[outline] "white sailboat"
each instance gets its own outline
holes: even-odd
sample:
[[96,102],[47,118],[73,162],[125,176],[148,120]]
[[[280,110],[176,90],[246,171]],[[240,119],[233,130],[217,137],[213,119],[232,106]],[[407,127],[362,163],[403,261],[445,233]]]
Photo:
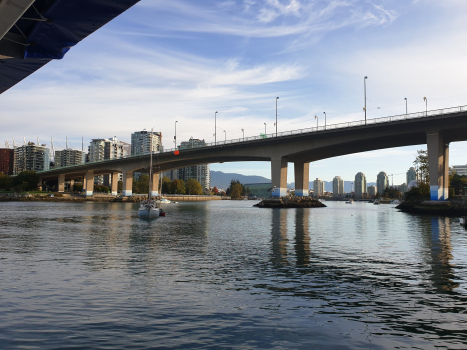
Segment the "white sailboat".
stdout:
[[[150,158],[149,179],[149,183],[148,200],[142,201],[138,210],[138,217],[148,219],[159,218],[161,211],[157,206],[154,200],[151,199],[152,172],[152,157],[153,159],[152,146],[151,149]],[[151,129],[152,134],[153,129]]]

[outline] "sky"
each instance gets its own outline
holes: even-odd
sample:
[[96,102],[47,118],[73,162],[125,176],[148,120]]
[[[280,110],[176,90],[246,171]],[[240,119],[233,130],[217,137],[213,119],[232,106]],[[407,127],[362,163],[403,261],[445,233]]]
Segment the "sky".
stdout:
[[[53,61],[0,96],[1,116],[0,141],[37,141],[49,144],[53,136],[55,148],[64,148],[67,136],[70,146],[80,150],[82,137],[86,148],[91,139],[115,137],[129,143],[133,132],[153,128],[162,132],[164,148],[172,149],[176,120],[178,144],[192,137],[214,142],[214,115],[217,110],[217,140],[242,138],[242,127],[247,138],[264,132],[273,133],[278,96],[278,132],[316,126],[315,114],[319,125],[324,125],[324,112],[327,125],[364,119],[364,79],[366,75],[367,119],[404,114],[407,100],[409,113],[425,110],[424,96],[429,110],[467,105],[467,1],[463,0],[307,0],[196,0],[143,0],[72,48],[62,60]],[[365,172],[368,182],[374,182],[380,170],[392,175],[394,184],[405,183],[405,172],[412,166],[418,149],[426,149],[426,144],[355,154],[310,163],[310,181],[317,177],[330,182],[335,175],[352,182],[357,172]],[[267,161],[211,164],[211,170],[270,177],[270,165]],[[450,145],[450,165],[467,164],[467,142],[457,142]],[[293,164],[289,164],[288,182],[294,182]]]

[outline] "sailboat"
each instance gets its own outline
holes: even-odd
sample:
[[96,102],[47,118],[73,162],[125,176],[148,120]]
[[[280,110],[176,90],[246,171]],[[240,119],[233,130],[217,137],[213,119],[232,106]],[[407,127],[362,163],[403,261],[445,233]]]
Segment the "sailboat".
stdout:
[[[154,200],[151,199],[152,172],[152,159],[153,157],[152,148],[151,146],[150,159],[149,178],[149,182],[148,199],[141,202],[138,211],[138,217],[148,219],[159,218],[161,211],[157,206]],[[152,134],[153,129],[151,129]]]

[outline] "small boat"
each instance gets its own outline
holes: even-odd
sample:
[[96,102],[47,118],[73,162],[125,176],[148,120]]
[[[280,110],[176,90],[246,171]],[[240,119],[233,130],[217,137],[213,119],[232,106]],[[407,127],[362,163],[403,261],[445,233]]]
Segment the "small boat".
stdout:
[[349,199],[349,201],[344,202],[347,204],[354,204],[354,200],[353,199]]
[[375,200],[373,204],[376,205],[380,205],[379,201],[377,201]]
[[[140,207],[138,210],[138,217],[143,218],[150,219],[159,217],[160,215],[161,210],[156,206],[153,200],[147,200],[141,202]],[[165,212],[164,215],[165,217]]]
[[169,204],[172,202],[169,199],[165,198],[160,198],[162,199],[156,200],[157,203],[164,204]]
[[394,200],[393,200],[389,203],[394,204],[398,204],[402,203],[398,200],[396,199]]
[[460,224],[466,227],[467,227],[467,217],[460,217]]

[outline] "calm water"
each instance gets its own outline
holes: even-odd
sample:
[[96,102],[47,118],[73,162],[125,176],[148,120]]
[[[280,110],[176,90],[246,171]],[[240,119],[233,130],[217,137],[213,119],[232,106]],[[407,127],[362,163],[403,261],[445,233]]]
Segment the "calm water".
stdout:
[[217,201],[166,205],[167,217],[148,222],[135,217],[137,205],[116,203],[0,203],[0,348],[49,349],[68,348],[116,349],[120,348],[343,349],[376,349],[399,348],[434,349],[467,349],[467,231],[454,219],[426,216],[414,216],[398,212],[391,206],[360,203],[326,202],[329,208],[275,210],[252,208],[252,201]]

